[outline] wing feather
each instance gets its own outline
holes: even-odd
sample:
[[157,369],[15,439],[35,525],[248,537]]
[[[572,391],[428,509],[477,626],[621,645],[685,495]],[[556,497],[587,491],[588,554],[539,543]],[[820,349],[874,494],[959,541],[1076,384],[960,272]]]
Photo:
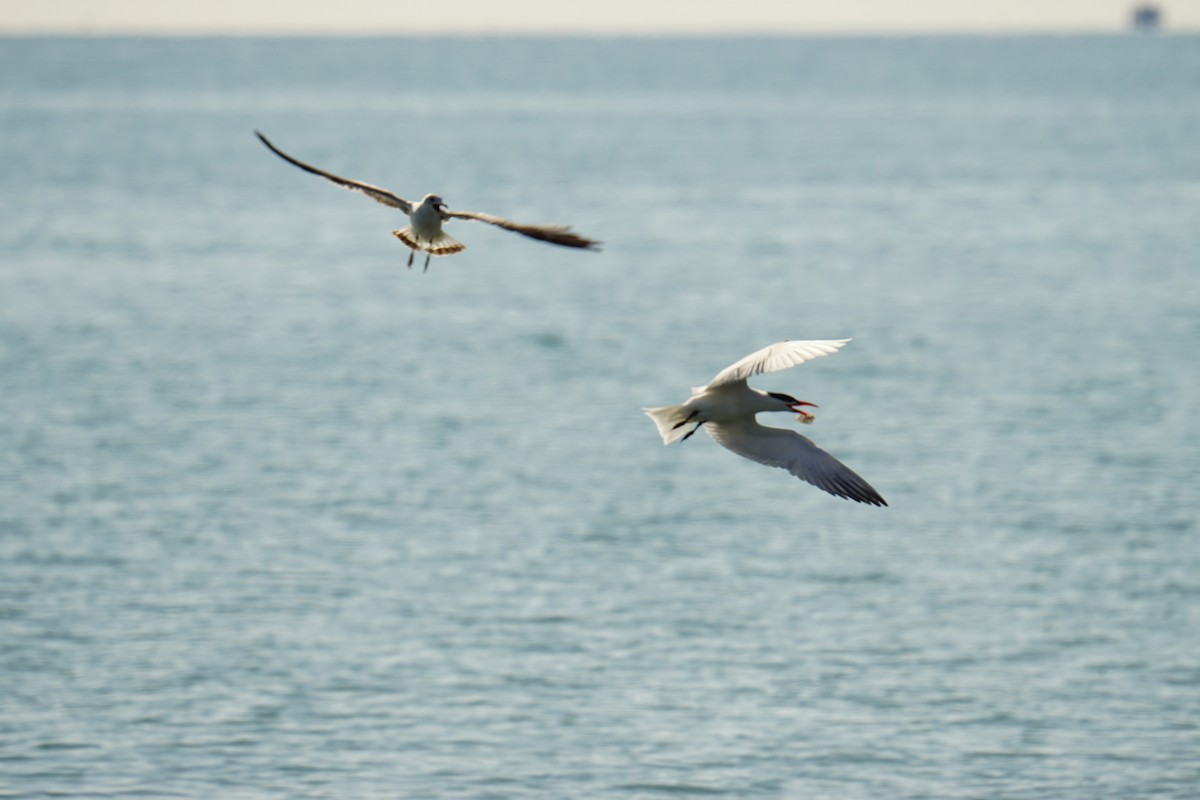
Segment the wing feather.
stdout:
[[770,345],[745,357],[726,368],[716,375],[705,388],[709,389],[747,379],[761,373],[778,371],[796,366],[806,361],[832,354],[851,340],[787,340]]
[[887,506],[885,499],[862,478],[831,455],[817,446],[810,440],[794,431],[762,426],[752,418],[718,423],[708,422],[703,426],[713,440],[738,455],[765,465],[784,469],[793,475],[833,495],[876,506]]
[[447,218],[453,218],[480,221],[539,240],[562,246],[584,249],[599,249],[601,242],[584,237],[574,232],[570,226],[554,225],[531,225],[523,224],[490,214],[475,212],[446,210],[443,215]]
[[278,149],[260,131],[254,131],[257,136],[267,148],[286,161],[301,169],[321,177],[343,188],[361,193],[382,204],[400,209],[406,214],[412,214],[412,203],[384,189],[363,182],[340,177],[300,161]]

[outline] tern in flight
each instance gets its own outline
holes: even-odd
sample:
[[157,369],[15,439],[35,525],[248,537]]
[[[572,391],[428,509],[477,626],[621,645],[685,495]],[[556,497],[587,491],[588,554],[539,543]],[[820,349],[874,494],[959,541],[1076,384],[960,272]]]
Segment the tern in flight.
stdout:
[[799,414],[798,421],[810,424],[815,417],[802,407],[816,404],[797,400],[788,394],[761,391],[748,386],[747,379],[761,373],[783,370],[835,352],[850,340],[783,341],[766,347],[745,357],[721,371],[705,386],[692,389],[692,396],[681,405],[643,409],[656,425],[665,445],[689,438],[701,427],[719,444],[739,455],[766,465],[785,469],[793,475],[833,495],[876,506],[887,506],[886,500],[862,478],[807,438],[794,431],[758,425],[755,415],[761,412],[789,412]]
[[337,176],[300,161],[276,148],[261,132],[255,131],[257,136],[267,148],[289,163],[349,190],[360,192],[380,203],[400,210],[409,217],[410,225],[402,229],[394,230],[393,234],[411,250],[407,264],[411,268],[416,251],[425,251],[427,255],[424,267],[427,271],[431,256],[446,256],[465,250],[464,245],[444,232],[442,228],[444,222],[451,219],[477,220],[539,240],[567,247],[583,249],[598,249],[601,243],[574,233],[569,226],[547,225],[526,225],[485,213],[449,210],[441,197],[435,194],[427,194],[417,203],[410,202],[389,191],[366,183]]

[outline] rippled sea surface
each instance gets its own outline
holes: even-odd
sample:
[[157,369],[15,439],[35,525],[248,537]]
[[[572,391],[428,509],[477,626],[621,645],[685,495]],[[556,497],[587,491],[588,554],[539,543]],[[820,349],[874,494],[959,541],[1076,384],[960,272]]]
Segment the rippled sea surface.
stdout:
[[[1200,38],[1113,37],[710,40],[0,40],[0,796],[248,798],[1179,798],[1200,796]],[[675,403],[738,357],[780,338],[855,338],[840,354],[754,381],[821,405],[809,435],[877,486],[891,507],[857,506],[726,452],[705,436],[665,449],[640,407]],[[608,243],[600,254],[554,248],[476,223],[453,223],[466,252],[407,271],[398,213],[289,167],[256,142],[255,127],[303,160],[416,197],[439,191],[451,206],[573,226]]]

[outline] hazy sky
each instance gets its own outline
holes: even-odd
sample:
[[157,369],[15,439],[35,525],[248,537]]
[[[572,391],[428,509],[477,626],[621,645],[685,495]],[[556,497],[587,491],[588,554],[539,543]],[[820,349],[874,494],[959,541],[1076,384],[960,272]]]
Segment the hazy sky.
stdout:
[[[442,33],[657,33],[1011,31],[1109,31],[1124,28],[1135,0],[735,0],[557,0],[179,0],[0,0],[0,32],[326,33],[413,34]],[[1160,0],[1166,29],[1200,31],[1200,0]]]

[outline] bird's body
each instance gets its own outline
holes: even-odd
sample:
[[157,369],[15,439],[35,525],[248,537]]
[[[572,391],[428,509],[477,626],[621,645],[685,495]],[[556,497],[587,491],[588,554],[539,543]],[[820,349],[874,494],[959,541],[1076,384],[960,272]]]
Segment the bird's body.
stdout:
[[410,225],[403,229],[392,231],[394,235],[410,248],[409,266],[411,267],[413,254],[422,250],[428,253],[425,266],[427,270],[429,257],[433,255],[444,256],[459,252],[466,248],[463,244],[446,233],[442,227],[443,222],[448,218],[442,208],[444,204],[438,195],[428,194],[413,207],[409,215]]
[[694,388],[689,399],[680,405],[643,409],[656,425],[665,445],[688,438],[702,426],[717,443],[746,458],[771,466],[779,467],[831,494],[871,505],[886,506],[886,502],[866,481],[825,451],[794,431],[762,426],[756,421],[755,414],[772,411],[797,413],[800,422],[811,423],[814,417],[802,407],[815,405],[781,393],[764,392],[750,387],[746,379],[758,373],[781,370],[834,352],[850,340],[781,341],[749,355],[722,371],[706,386]]
[[694,394],[681,406],[689,412],[696,412],[696,420],[702,419],[709,423],[717,424],[738,419],[748,414],[779,410],[779,401],[768,394],[741,383],[726,384],[710,388],[706,387],[698,394]]
[[426,252],[425,270],[431,256],[444,256],[462,251],[466,246],[443,231],[443,223],[451,219],[465,219],[485,222],[542,241],[562,246],[580,249],[598,249],[601,243],[576,234],[568,226],[550,225],[526,225],[485,213],[449,210],[440,196],[431,193],[415,204],[387,190],[360,181],[343,178],[300,161],[278,149],[262,133],[255,131],[256,135],[268,149],[286,161],[301,169],[321,177],[343,188],[362,193],[380,203],[400,210],[409,217],[409,226],[392,233],[411,250],[408,266],[412,266],[414,253],[421,251]]
[[441,233],[443,218],[438,208],[439,199],[436,195],[428,194],[414,208],[410,216],[411,225],[418,236],[431,240]]

